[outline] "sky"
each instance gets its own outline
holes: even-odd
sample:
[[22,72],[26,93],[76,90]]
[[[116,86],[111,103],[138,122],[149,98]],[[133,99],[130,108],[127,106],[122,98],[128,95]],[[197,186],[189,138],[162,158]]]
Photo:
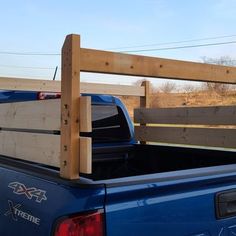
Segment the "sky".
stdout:
[[[81,35],[81,47],[119,51],[145,49],[152,49],[188,45],[236,41],[236,4],[236,0],[125,0],[114,1],[102,0],[69,0],[65,1],[59,0],[42,0],[38,1],[22,0],[0,0],[0,71],[0,76],[49,79],[53,78],[55,66],[60,66],[60,56],[25,56],[1,54],[1,52],[28,52],[51,53],[60,53],[65,36],[72,33]],[[227,45],[182,49],[162,50],[133,53],[159,57],[202,62],[202,57],[217,58],[223,56],[227,56],[236,59],[236,43]],[[133,83],[134,80],[104,75],[82,74],[82,81],[100,82]],[[197,41],[179,44],[155,45],[164,43],[221,36],[234,35],[234,37],[223,38],[212,40]],[[156,44],[148,47],[134,47],[134,46]],[[59,69],[56,79],[60,79],[60,71]],[[33,67],[40,67],[39,70]]]

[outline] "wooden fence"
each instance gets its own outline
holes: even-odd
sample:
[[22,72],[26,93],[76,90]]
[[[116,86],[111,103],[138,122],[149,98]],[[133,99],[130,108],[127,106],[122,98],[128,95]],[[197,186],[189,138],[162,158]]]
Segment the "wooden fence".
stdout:
[[[7,78],[0,78],[0,89],[11,90],[61,92],[61,99],[13,103],[0,105],[0,154],[53,166],[60,167],[60,177],[68,179],[79,179],[79,173],[92,173],[92,159],[91,137],[80,137],[80,132],[87,133],[91,132],[91,98],[79,96],[83,93],[140,96],[140,109],[135,111],[135,121],[141,124],[135,130],[137,139],[143,143],[149,141],[211,146],[236,147],[236,133],[234,129],[185,127],[186,124],[197,125],[235,125],[235,107],[186,108],[166,109],[149,109],[149,97],[150,91],[148,82],[144,82],[142,86],[107,85],[99,84],[80,83],[80,72],[90,72],[172,79],[229,83],[236,84],[236,68],[232,67],[212,65],[142,56],[133,55],[80,48],[80,35],[67,35],[62,50],[62,81],[50,81]],[[180,124],[181,128],[170,126],[160,128],[160,124]],[[154,123],[159,126],[149,126]]]
[[149,124],[149,126],[135,126],[135,132],[136,138],[141,141],[146,141],[179,144],[205,146],[229,148],[236,148],[236,131],[235,127],[236,123],[236,106],[216,106],[214,107],[197,107],[175,108],[140,109],[136,109],[134,117],[136,123],[141,123]]
[[[20,159],[39,163],[57,167],[60,167],[62,177],[73,179],[79,178],[79,173],[91,173],[92,169],[91,137],[79,137],[79,132],[88,133],[92,131],[91,110],[91,97],[85,96],[81,96],[76,98],[78,105],[77,116],[74,117],[76,126],[77,124],[79,129],[76,133],[74,127],[68,132],[72,132],[68,134],[64,134],[65,138],[62,140],[63,130],[61,129],[62,123],[67,129],[71,124],[71,115],[70,111],[66,112],[65,108],[69,110],[69,106],[64,103],[63,107],[65,109],[61,109],[61,99],[44,100],[21,102],[8,103],[0,104],[0,154]],[[102,94],[134,96],[140,97],[140,103],[145,104],[148,97],[146,94],[148,82],[144,82],[142,86],[117,85],[86,83],[81,83],[81,88],[80,92],[90,94]],[[56,81],[38,80],[18,78],[6,78],[0,77],[0,88],[5,90],[26,91],[61,92],[61,81]],[[61,161],[61,151],[68,153],[72,145],[64,142],[71,134],[74,134],[73,140],[80,146],[77,151],[76,160],[80,163],[68,162],[66,158]],[[68,176],[62,172],[63,167],[70,165],[77,168],[73,170],[76,174]],[[72,170],[68,170],[71,175]]]

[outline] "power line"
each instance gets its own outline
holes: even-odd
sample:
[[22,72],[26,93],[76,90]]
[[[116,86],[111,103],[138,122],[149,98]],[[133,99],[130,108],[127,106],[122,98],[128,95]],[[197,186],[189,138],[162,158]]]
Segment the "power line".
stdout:
[[235,44],[236,42],[236,41],[231,41],[227,42],[223,42],[211,43],[204,44],[188,45],[172,47],[157,48],[151,49],[132,50],[124,51],[119,51],[123,53],[144,52],[153,51],[170,50],[179,49],[194,48],[201,47],[216,46],[220,45]]
[[231,34],[233,35],[226,35],[222,36],[210,37],[201,38],[193,39],[178,41],[172,41],[164,43],[159,43],[147,44],[131,46],[119,47],[106,49],[109,50],[114,50],[123,49],[134,48],[138,48],[154,46],[168,45],[173,44],[178,44],[192,42],[202,41],[211,40],[219,39],[228,38],[236,37],[236,34]]
[[[227,42],[208,43],[204,44],[188,45],[181,46],[167,47],[151,49],[130,50],[120,51],[118,52],[126,52],[124,53],[133,52],[138,52],[157,51],[164,50],[181,49],[190,48],[201,47],[214,46],[221,45],[232,44],[236,43],[236,41],[231,41]],[[223,36],[213,37],[203,38],[188,40],[163,43],[155,44],[150,44],[135,46],[126,47],[114,48],[113,48],[114,51],[115,49],[130,48],[144,47],[151,46],[164,45],[175,44],[198,41],[209,40],[217,39],[222,38],[236,37],[236,35],[225,35],[227,36]],[[59,56],[62,54],[58,53],[50,53],[30,52],[20,52],[4,51],[0,51],[0,54],[10,55],[29,56]],[[108,50],[112,50],[112,49],[107,49]]]
[[0,63],[0,67],[11,68],[27,69],[34,69],[49,70],[55,70],[55,68],[51,67],[35,67],[23,66],[9,65],[1,65]]
[[9,55],[13,55],[28,56],[59,56],[62,54],[58,53],[47,53],[31,52],[18,52],[4,51],[0,51],[0,54]]

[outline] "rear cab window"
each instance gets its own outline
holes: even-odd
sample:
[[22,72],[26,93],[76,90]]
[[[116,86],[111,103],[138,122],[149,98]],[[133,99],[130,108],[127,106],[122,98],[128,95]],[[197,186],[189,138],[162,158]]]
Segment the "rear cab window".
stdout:
[[92,105],[92,138],[94,143],[104,142],[112,142],[129,141],[131,137],[130,136],[129,125],[128,127],[127,121],[124,114],[122,110],[119,106],[113,105]]

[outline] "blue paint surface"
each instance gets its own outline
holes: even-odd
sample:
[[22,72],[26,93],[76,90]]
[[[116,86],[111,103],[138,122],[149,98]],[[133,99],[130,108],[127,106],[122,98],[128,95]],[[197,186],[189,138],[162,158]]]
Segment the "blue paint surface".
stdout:
[[[42,179],[13,170],[0,167],[0,235],[9,236],[38,235],[42,236],[51,235],[53,224],[59,218],[63,216],[70,215],[75,213],[78,214],[82,212],[91,211],[97,209],[103,209],[105,192],[104,187],[94,187],[89,188],[77,186],[69,186]],[[28,199],[25,194],[18,195],[13,192],[13,189],[8,187],[8,184],[16,181],[23,183],[28,188],[34,187],[38,189],[44,190],[47,200],[44,200],[40,203],[35,201],[36,198]],[[5,215],[9,210],[8,200],[14,204],[14,207],[18,204],[22,205],[18,209],[40,219],[40,224],[38,225],[31,222],[17,215],[15,221],[11,214]]]
[[[216,219],[215,206],[215,193],[230,189],[236,189],[236,175],[235,173],[230,176],[217,176],[187,179],[159,182],[154,182],[150,181],[149,183],[123,186],[112,186],[107,189],[106,215],[107,235],[117,236],[119,235],[128,236],[147,236],[145,235],[153,236],[157,235],[166,236],[217,236],[236,235],[236,217],[233,217],[221,220]],[[136,178],[141,180],[141,177]]]

